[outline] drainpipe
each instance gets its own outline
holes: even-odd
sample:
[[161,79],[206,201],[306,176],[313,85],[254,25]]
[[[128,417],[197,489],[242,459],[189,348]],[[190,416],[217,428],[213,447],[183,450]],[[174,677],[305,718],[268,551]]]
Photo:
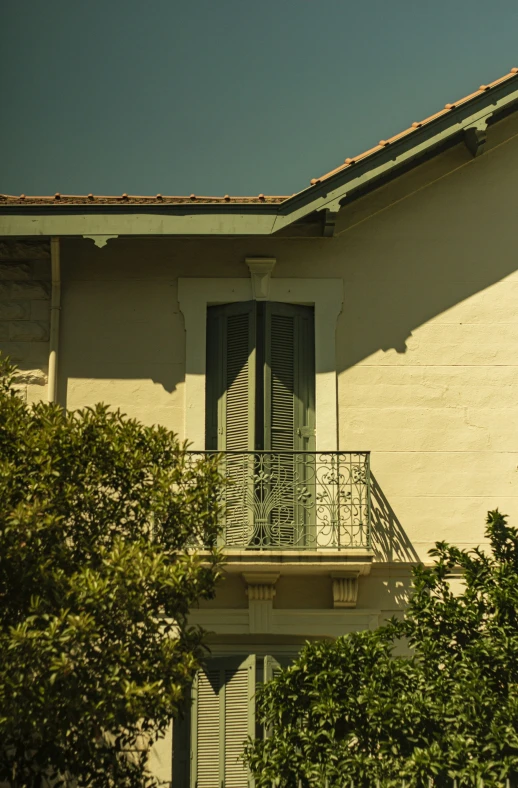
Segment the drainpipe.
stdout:
[[60,304],[61,298],[60,255],[60,241],[59,237],[52,237],[50,241],[51,261],[51,278],[52,284],[50,318],[50,333],[49,350],[48,373],[48,403],[57,403],[57,385],[59,338]]

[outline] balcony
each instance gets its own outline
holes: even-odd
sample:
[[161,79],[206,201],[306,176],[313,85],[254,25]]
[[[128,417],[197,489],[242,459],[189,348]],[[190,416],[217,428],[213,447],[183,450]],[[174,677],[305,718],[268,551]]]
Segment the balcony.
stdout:
[[[222,475],[227,481],[224,491],[224,503],[221,542],[227,556],[248,551],[258,559],[261,552],[286,554],[290,552],[310,554],[326,552],[344,554],[369,553],[371,545],[370,518],[370,452],[239,452],[227,451],[219,454]],[[215,452],[189,452],[193,460]]]

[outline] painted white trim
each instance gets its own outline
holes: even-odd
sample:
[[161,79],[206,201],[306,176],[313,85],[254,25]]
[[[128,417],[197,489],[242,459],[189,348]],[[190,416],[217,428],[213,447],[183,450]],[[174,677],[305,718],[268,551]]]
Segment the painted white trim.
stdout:
[[[291,636],[321,636],[336,637],[351,632],[378,628],[381,611],[377,609],[273,609],[260,633]],[[214,634],[245,635],[253,633],[253,623],[248,609],[201,609],[190,612],[189,624],[198,625]]]
[[191,610],[189,614],[189,625],[199,626],[216,634],[228,634],[237,635],[250,634],[249,619],[249,609],[206,609]]
[[259,657],[269,656],[273,655],[287,657],[291,659],[296,659],[304,645],[299,642],[293,644],[277,643],[275,639],[271,639],[270,642],[258,644],[239,641],[220,643],[210,643],[210,651],[212,657],[243,655],[247,656],[252,653]]
[[124,214],[110,213],[109,207],[103,214],[34,214],[21,211],[17,214],[0,214],[0,236],[81,236],[91,239],[100,238],[100,244],[104,245],[103,239],[107,236],[170,236],[179,235],[200,236],[271,235],[276,216],[276,204],[270,213],[215,213],[195,212],[189,214],[171,215],[160,213],[143,213],[133,212]]
[[[343,304],[343,279],[333,279],[271,278],[269,300],[278,302],[314,305],[315,313],[316,427],[316,451],[338,451],[337,385],[336,366],[336,323]],[[251,279],[217,278],[179,278],[178,283],[178,300],[185,319],[186,343],[185,408],[184,435],[194,450],[203,450],[205,446],[205,388],[206,354],[206,318],[208,305],[253,300]]]

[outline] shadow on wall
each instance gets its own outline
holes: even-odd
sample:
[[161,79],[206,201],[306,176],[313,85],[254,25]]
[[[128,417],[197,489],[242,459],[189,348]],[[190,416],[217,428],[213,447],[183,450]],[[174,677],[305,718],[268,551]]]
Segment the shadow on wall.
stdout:
[[397,516],[390,505],[387,499],[373,474],[371,474],[371,529],[372,547],[376,561],[401,562],[405,563],[421,561]]
[[[148,401],[150,407],[154,404],[148,390],[142,391],[141,381],[147,381],[160,384],[161,390],[167,394],[172,394],[184,380],[183,368],[172,363],[156,365],[143,358],[138,365],[138,369],[113,365],[110,375],[110,364],[103,365],[79,358],[74,364],[64,364],[59,368],[58,393],[58,401],[65,409],[67,408],[70,380],[76,377],[81,379],[81,384],[85,401],[81,406],[102,402],[114,407],[119,407],[120,387],[120,381],[130,381],[132,388],[127,397],[133,396],[135,400]],[[122,411],[131,415],[128,403],[122,406]]]
[[384,617],[388,618],[393,615],[401,616],[408,603],[412,590],[412,566],[421,561],[396,514],[393,510],[375,477],[371,474],[371,542],[376,562],[383,562],[400,563],[402,566],[392,568],[385,577],[377,579],[375,603],[373,599],[364,602],[365,606],[371,604],[380,607],[384,613]]
[[72,407],[101,401],[109,403],[133,414],[149,413],[154,409],[161,413],[171,407],[171,396],[184,381],[185,353],[184,323],[177,301],[176,270],[174,264],[175,242],[135,239],[112,240],[105,248],[99,249],[84,239],[63,239],[61,252],[62,304],[60,333],[59,400],[65,407],[72,400]]
[[[369,243],[365,243],[365,257],[372,272],[371,280],[360,283],[350,278],[350,272],[344,270],[346,295],[342,314],[339,320],[339,336],[355,337],[355,342],[341,342],[337,348],[337,373],[344,372],[378,352],[394,350],[399,354],[406,354],[414,331],[448,310],[491,287],[517,271],[514,247],[510,240],[497,256],[491,249],[484,250],[488,239],[480,239],[481,253],[472,255],[470,261],[471,271],[467,271],[468,261],[464,255],[448,255],[436,238],[430,238],[430,245],[437,247],[437,257],[442,261],[434,264],[434,269],[406,275],[404,262],[390,251],[390,275],[380,273],[380,250],[369,251]],[[454,316],[452,322],[457,322],[459,331],[451,330],[445,340],[447,347],[443,350],[455,353],[462,338],[462,324]],[[415,260],[422,255],[422,247],[415,243]],[[386,249],[399,246],[393,239],[387,241]],[[445,259],[449,270],[445,273]],[[377,266],[372,260],[372,256],[378,261]]]
[[[343,209],[343,230],[330,244],[344,244],[337,252],[339,265],[342,257],[345,295],[343,312],[339,320],[339,336],[354,337],[354,342],[343,341],[337,349],[339,372],[349,369],[379,351],[405,354],[408,348],[414,349],[418,341],[412,337],[412,332],[451,308],[478,294],[483,294],[471,310],[469,304],[463,314],[465,322],[482,323],[478,311],[484,300],[483,291],[517,271],[514,211],[518,197],[518,181],[514,174],[518,165],[518,142],[494,150],[475,160],[470,160],[460,146],[449,153],[451,167],[459,167],[446,177],[413,194],[401,192],[405,197],[353,226],[363,201]],[[444,351],[458,356],[466,339],[463,317],[456,312],[445,335],[435,341],[445,343]],[[376,211],[376,193],[365,199],[365,213],[369,205]],[[488,305],[486,324],[495,320]],[[412,188],[413,175],[409,173],[408,190]],[[490,295],[490,300],[496,304],[499,297]],[[481,204],[485,221],[480,221]],[[403,189],[406,175],[398,185]],[[427,177],[434,177],[431,168]]]

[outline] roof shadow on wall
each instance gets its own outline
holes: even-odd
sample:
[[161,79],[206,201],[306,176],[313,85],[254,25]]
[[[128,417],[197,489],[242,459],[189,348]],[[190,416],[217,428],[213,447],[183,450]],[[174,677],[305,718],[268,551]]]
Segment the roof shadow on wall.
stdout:
[[[387,186],[345,206],[341,213],[341,229],[328,248],[334,270],[344,277],[344,303],[337,334],[348,339],[339,343],[337,355],[338,371],[344,371],[377,354],[373,364],[402,363],[396,358],[386,360],[378,354],[394,351],[400,355],[415,349],[420,338],[411,336],[430,321],[434,321],[432,335],[427,335],[426,364],[482,363],[473,330],[463,327],[468,323],[486,324],[488,329],[498,320],[497,308],[484,305],[484,291],[518,271],[514,234],[515,208],[518,197],[518,182],[514,175],[518,162],[518,143],[512,135],[507,141],[475,159],[461,145],[403,175]],[[474,296],[474,303],[455,309],[450,318],[435,318]],[[455,325],[442,335],[436,329],[439,323]],[[477,362],[466,361],[466,348],[477,355]],[[444,352],[450,351],[446,362],[442,361],[440,343],[444,343]],[[506,134],[518,129],[518,116]],[[425,363],[417,351],[415,364]],[[490,301],[498,304],[496,294]],[[488,351],[488,363],[494,363]]]
[[170,272],[163,244],[144,243],[142,239],[113,241],[104,249],[97,249],[84,240],[64,239],[62,245],[62,306],[60,326],[59,397],[60,404],[73,408],[102,401],[138,417],[142,413],[171,407],[170,395],[176,392],[185,379],[184,321],[178,307],[175,274]]
[[[143,383],[159,384],[162,393],[172,394],[185,379],[183,367],[178,364],[164,364],[156,365],[139,358],[137,370],[128,366],[127,375],[122,371],[120,365],[116,365],[112,373],[99,364],[78,361],[76,364],[67,364],[67,374],[59,371],[58,401],[66,410],[69,399],[74,399],[71,389],[76,382],[81,389],[81,407],[103,402],[114,408],[119,407],[131,417],[135,416],[128,403],[141,404],[148,408],[154,404],[146,401],[151,396],[152,388],[143,387]],[[120,405],[121,394],[126,404]],[[89,390],[94,392],[90,400],[88,394]]]
[[[488,253],[483,265],[480,260],[474,262],[472,278],[466,279],[466,259],[450,259],[448,280],[444,278],[443,266],[438,266],[437,271],[425,271],[422,276],[403,277],[398,270],[398,263],[394,264],[393,278],[379,276],[379,272],[374,272],[371,280],[359,286],[356,282],[351,286],[346,279],[343,311],[339,319],[339,336],[353,337],[354,341],[339,343],[337,349],[338,373],[346,371],[377,353],[395,351],[399,354],[406,354],[409,340],[417,344],[418,339],[412,340],[413,332],[448,310],[500,282],[518,270],[513,250],[510,245],[501,255]],[[441,340],[444,346],[432,350],[443,350],[449,364],[463,361],[451,361],[452,353],[461,352],[463,318],[455,315],[449,324],[444,320],[443,325],[455,325]],[[373,362],[377,366],[387,366],[382,358]],[[432,336],[430,342],[436,344],[439,337]],[[489,321],[486,325],[488,333],[492,330]],[[479,354],[480,348],[473,348],[473,352]],[[391,364],[392,368],[399,362],[395,360]],[[480,326],[484,325],[483,320],[478,320]],[[471,322],[468,316],[465,323]]]
[[419,557],[396,514],[390,504],[374,475],[371,472],[371,531],[372,547],[376,561],[401,562],[420,562]]

